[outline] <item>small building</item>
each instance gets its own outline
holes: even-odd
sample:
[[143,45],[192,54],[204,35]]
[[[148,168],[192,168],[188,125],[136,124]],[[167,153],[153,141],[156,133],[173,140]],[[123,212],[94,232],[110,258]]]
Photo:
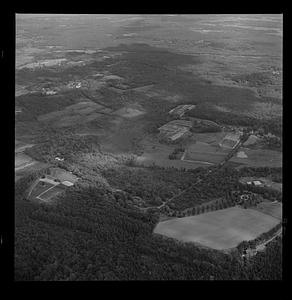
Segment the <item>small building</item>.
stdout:
[[258,180],[254,180],[256,181],[252,181],[252,184],[256,186],[262,185],[262,182]]
[[63,181],[62,184],[68,187],[75,185],[71,182],[69,181],[68,181]]
[[56,157],[55,156],[55,160],[60,161],[64,161],[64,158]]

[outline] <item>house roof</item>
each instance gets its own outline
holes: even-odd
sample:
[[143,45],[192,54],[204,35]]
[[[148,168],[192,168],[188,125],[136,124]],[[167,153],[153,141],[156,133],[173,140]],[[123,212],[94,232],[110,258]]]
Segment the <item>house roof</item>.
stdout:
[[66,186],[73,186],[74,184],[72,182],[68,181],[63,181],[62,184]]

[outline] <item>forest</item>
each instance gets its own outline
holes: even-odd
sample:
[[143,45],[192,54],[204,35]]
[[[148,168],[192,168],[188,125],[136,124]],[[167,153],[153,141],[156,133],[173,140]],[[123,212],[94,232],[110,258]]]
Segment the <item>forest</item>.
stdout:
[[[257,119],[252,117],[237,113],[219,111],[211,106],[213,105],[207,103],[203,104],[197,105],[196,109],[191,110],[186,112],[186,116],[200,118],[210,120],[215,122],[221,124],[236,126],[245,126],[253,130],[262,130],[266,134],[270,133],[274,134],[279,137],[283,136],[282,135],[282,118],[274,118],[269,120],[261,119]],[[273,139],[271,142],[273,145],[275,142]],[[277,142],[280,143],[279,139],[277,139]]]
[[37,144],[32,147],[25,150],[25,153],[36,160],[44,162],[54,162],[55,157],[60,157],[64,158],[69,161],[73,161],[75,156],[81,153],[86,153],[93,152],[96,146],[98,148],[99,143],[96,136],[81,136],[75,135],[73,129],[56,129],[48,127],[43,127],[36,140]]
[[112,193],[100,187],[77,185],[60,196],[55,206],[25,201],[23,197],[24,192],[37,174],[31,174],[17,181],[15,192],[15,280],[20,281],[65,280],[73,280],[77,281],[88,280],[205,280],[212,279],[216,280],[281,279],[281,243],[277,241],[267,248],[266,252],[256,255],[247,265],[243,264],[237,253],[228,255],[216,250],[201,249],[191,244],[179,244],[172,240],[153,235],[152,231],[157,221],[156,217],[148,213],[142,213],[130,207],[118,205]]

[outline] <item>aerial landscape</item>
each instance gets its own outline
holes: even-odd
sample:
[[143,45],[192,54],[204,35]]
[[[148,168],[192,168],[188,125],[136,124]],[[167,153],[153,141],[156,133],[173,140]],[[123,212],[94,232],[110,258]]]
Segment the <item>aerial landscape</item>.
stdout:
[[16,14],[15,101],[15,234],[14,275],[16,281],[187,280],[282,280],[282,77],[283,15],[277,14],[144,15],[130,14]]

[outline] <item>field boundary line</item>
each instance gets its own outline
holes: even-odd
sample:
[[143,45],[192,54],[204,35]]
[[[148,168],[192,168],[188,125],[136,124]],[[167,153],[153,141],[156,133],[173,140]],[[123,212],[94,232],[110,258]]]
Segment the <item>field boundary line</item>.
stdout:
[[35,198],[42,200],[44,200],[39,197],[48,191],[53,188],[55,188],[56,185],[53,185],[53,186],[49,188],[40,194]]

